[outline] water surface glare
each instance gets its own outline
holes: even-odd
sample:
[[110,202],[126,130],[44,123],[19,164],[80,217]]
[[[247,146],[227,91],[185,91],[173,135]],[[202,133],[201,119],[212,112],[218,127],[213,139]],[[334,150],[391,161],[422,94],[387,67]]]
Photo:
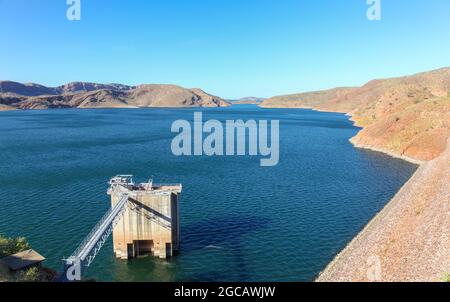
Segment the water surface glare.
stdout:
[[[391,198],[415,171],[416,166],[380,153],[356,149],[347,141],[359,131],[345,115],[290,109],[261,109],[255,106],[242,105],[221,109],[138,109],[56,110],[0,112],[0,233],[9,236],[26,236],[36,250],[47,257],[46,265],[56,269],[61,269],[61,259],[70,254],[110,206],[106,191],[109,178],[117,174],[135,174],[140,182],[153,175],[156,182],[183,183],[183,191],[180,205],[182,250],[179,256],[167,262],[149,257],[130,261],[115,260],[110,239],[87,272],[87,277],[107,281],[311,281]],[[274,167],[260,167],[260,157],[177,157],[171,154],[171,140],[175,135],[170,132],[172,122],[178,119],[193,120],[194,111],[203,111],[203,119],[280,120],[280,163]]]

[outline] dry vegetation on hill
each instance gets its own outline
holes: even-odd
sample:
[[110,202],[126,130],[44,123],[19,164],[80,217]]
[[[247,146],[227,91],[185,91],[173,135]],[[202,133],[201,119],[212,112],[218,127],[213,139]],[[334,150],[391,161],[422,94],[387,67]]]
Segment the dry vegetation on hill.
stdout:
[[344,96],[348,93],[358,88],[345,88],[335,88],[328,90],[312,92],[308,92],[288,95],[280,96],[273,97],[264,101],[261,105],[261,107],[268,108],[300,108],[309,109],[314,108],[325,103],[335,100]]
[[450,67],[405,77],[372,81],[359,88],[338,88],[324,91],[277,97],[272,98],[262,103],[263,107],[311,108],[323,111],[341,112],[350,114],[357,125],[364,128],[352,141],[356,146],[379,150],[395,155],[419,161],[426,161],[435,158],[442,153],[446,146],[447,139],[450,135]]

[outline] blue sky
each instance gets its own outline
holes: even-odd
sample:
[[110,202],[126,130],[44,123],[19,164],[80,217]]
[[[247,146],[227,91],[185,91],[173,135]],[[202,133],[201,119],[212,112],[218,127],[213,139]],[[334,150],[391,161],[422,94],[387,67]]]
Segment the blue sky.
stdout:
[[54,86],[73,81],[87,81],[104,83],[115,82],[133,85],[143,83],[171,83],[190,88],[197,87],[226,98],[250,96],[268,96],[342,86],[361,85],[374,78],[397,76],[450,66],[450,0],[382,0],[382,21],[371,22],[366,19],[367,0],[122,0],[82,0],[81,21],[70,22],[66,18],[67,0],[0,0],[0,79],[24,82],[34,82]]

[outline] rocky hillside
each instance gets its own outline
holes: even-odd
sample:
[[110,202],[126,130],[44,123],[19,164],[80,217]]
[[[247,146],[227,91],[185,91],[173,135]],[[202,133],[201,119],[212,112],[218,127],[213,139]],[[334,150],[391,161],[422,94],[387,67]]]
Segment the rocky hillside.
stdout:
[[149,107],[220,107],[230,105],[226,101],[216,96],[211,95],[200,89],[188,89],[173,85],[150,85],[130,86],[119,84],[104,84],[75,82],[57,87],[47,87],[36,84],[24,84],[8,81],[2,81],[0,84],[0,110],[23,109],[73,108],[126,108]]
[[417,161],[427,161],[437,157],[445,149],[447,140],[450,136],[450,67],[405,77],[379,80],[374,80],[359,88],[340,88],[324,91],[272,98],[262,103],[261,107],[311,108],[323,111],[341,112],[350,114],[357,125],[364,128],[352,141],[358,147],[374,149]]
[[270,108],[300,108],[309,109],[314,108],[325,103],[339,98],[358,88],[349,88],[345,87],[343,88],[336,88],[328,90],[302,93],[287,95],[273,97],[264,101],[261,105],[261,107]]

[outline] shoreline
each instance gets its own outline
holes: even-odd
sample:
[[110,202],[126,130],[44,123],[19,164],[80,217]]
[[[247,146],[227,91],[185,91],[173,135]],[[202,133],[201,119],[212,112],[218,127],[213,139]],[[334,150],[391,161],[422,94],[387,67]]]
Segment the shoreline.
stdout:
[[385,205],[383,209],[372,218],[366,225],[333,259],[327,266],[323,271],[321,271],[315,281],[318,282],[322,282],[333,278],[330,278],[333,270],[337,269],[336,267],[341,264],[339,262],[344,261],[350,251],[355,248],[354,246],[361,242],[364,238],[372,229],[374,225],[380,222],[386,214],[393,207],[396,200],[403,190],[407,190],[406,188],[408,184],[414,182],[414,178],[419,172],[420,167],[412,176],[400,189],[389,202]]
[[[348,140],[355,148],[373,151],[382,153],[394,158],[403,160],[416,165],[421,165],[427,162],[416,159],[404,155],[400,155],[394,152],[390,151],[386,149],[375,147],[370,145],[366,145],[354,142],[355,136]],[[356,121],[353,119],[353,115],[350,113],[339,112],[333,111],[325,111],[310,107],[297,107],[293,108],[279,107],[267,107],[259,106],[260,108],[267,109],[292,109],[307,110],[311,110],[316,112],[331,113],[338,113],[343,114],[348,117],[355,127],[361,128],[360,132],[364,127],[358,125]]]
[[[412,176],[386,205],[334,258],[318,276],[314,282],[361,282],[380,281],[384,282],[403,281],[426,281],[430,282],[447,281],[450,271],[450,259],[446,259],[450,250],[450,221],[447,217],[449,212],[448,202],[450,195],[446,182],[450,180],[450,138],[447,149],[437,158],[428,162],[423,162]],[[374,259],[379,262],[379,276],[374,276]]]
[[209,108],[228,108],[231,106],[148,106],[144,107],[134,106],[97,106],[93,107],[73,107],[51,108],[41,108],[25,109],[13,107],[0,107],[0,112],[13,111],[30,111],[59,110],[80,110],[103,109],[191,109],[198,108],[196,109]]
[[9,111],[13,111],[17,110],[16,108],[8,106],[4,106],[0,105],[0,112]]
[[[430,282],[445,281],[450,282],[450,221],[447,217],[450,213],[449,203],[450,193],[448,186],[450,182],[450,137],[447,143],[447,148],[437,157],[428,161],[420,160],[385,149],[373,146],[367,143],[363,144],[355,142],[356,135],[348,141],[356,148],[378,152],[418,165],[417,170],[380,212],[375,215],[364,227],[332,260],[318,275],[315,282],[366,282],[425,281]],[[304,106],[292,108],[269,106],[271,107],[259,106],[266,109],[300,109],[345,114],[355,126],[364,130],[364,126],[359,126],[351,113],[321,110]]]
[[397,159],[401,159],[410,163],[420,166],[426,163],[426,161],[417,160],[413,158],[403,155],[399,155],[386,149],[374,147],[366,145],[359,144],[354,142],[353,138],[348,141],[355,147],[353,148],[368,150],[385,154],[389,156]]

